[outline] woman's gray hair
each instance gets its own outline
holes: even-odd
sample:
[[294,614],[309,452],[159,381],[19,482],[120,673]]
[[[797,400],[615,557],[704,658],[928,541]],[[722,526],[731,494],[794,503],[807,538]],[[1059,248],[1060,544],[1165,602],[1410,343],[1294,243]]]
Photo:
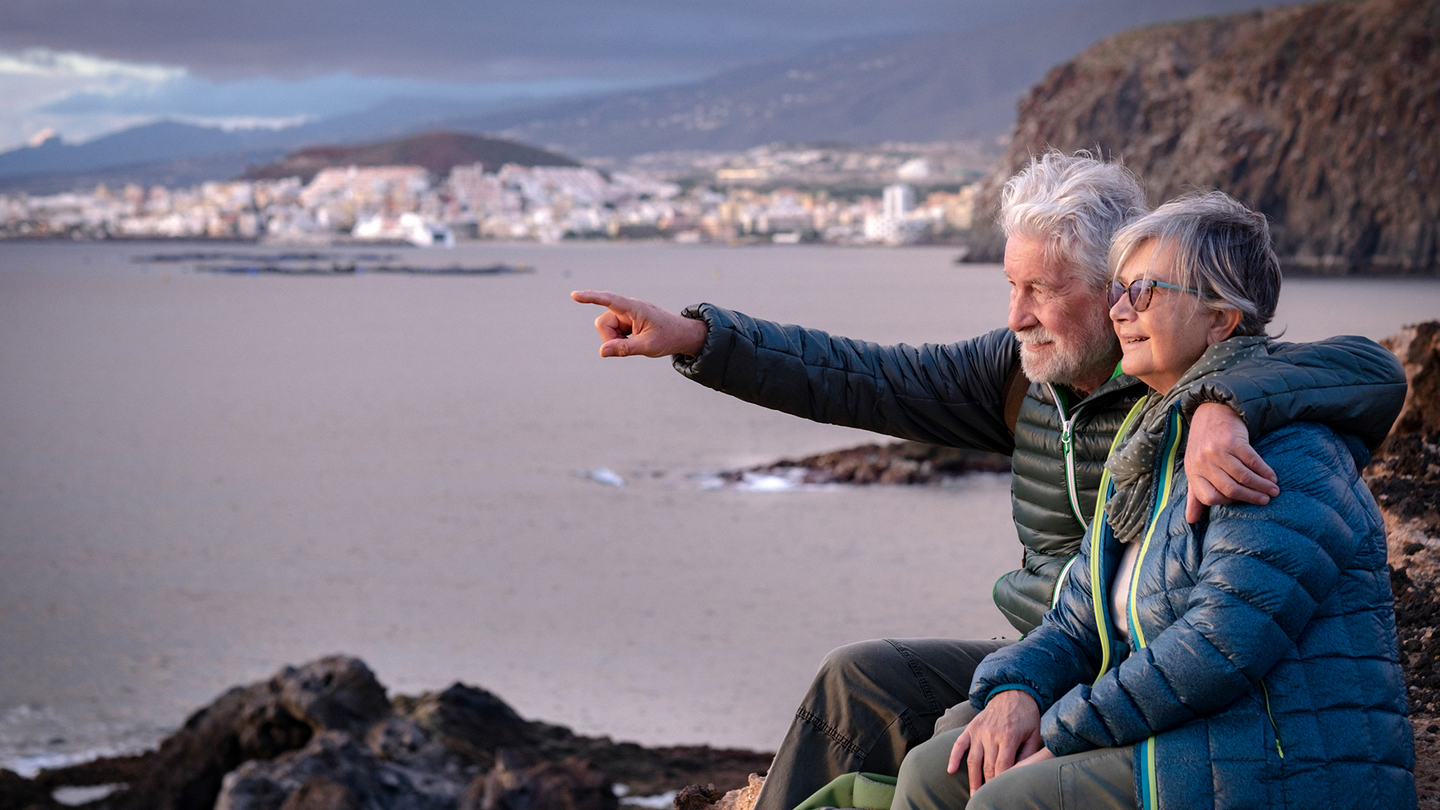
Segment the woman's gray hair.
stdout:
[[1273,249],[1266,216],[1252,210],[1220,191],[1187,193],[1124,227],[1116,236],[1110,252],[1110,268],[1114,276],[1134,252],[1151,239],[1174,248],[1174,284],[1202,292],[1202,302],[1211,310],[1234,309],[1243,314],[1234,335],[1262,335],[1276,310],[1282,277],[1279,261]]
[[1105,162],[1082,150],[1070,156],[1053,149],[1032,158],[1028,166],[1010,179],[1002,191],[999,224],[1006,238],[1019,235],[1043,240],[1045,260],[1067,266],[1094,290],[1104,287],[1109,281],[1107,258],[1113,237],[1123,225],[1146,211],[1144,192],[1135,176],[1120,164]]

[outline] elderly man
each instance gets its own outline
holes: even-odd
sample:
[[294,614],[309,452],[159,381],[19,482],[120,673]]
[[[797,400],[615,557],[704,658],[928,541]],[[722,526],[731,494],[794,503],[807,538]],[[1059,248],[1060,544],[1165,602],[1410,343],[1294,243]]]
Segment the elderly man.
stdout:
[[[1012,504],[1024,565],[996,582],[994,603],[1022,634],[1038,626],[1078,548],[1093,509],[1103,462],[1126,414],[1147,388],[1117,368],[1120,351],[1108,318],[1107,255],[1114,233],[1145,210],[1143,194],[1134,177],[1118,165],[1053,151],[1034,160],[1005,186],[999,221],[1007,238],[1003,268],[1011,287],[1008,327],[954,345],[883,346],[754,319],[704,303],[673,314],[641,301],[593,290],[573,293],[574,300],[607,307],[596,321],[603,356],[673,356],[676,369],[697,382],[757,404],[823,422],[872,430],[906,439],[1006,453],[1013,457]],[[894,775],[906,753],[937,732],[969,721],[968,691],[977,664],[1005,640],[907,639],[869,641],[840,648],[827,656],[777,753],[756,810],[791,810],[838,775],[859,771]],[[1190,520],[1198,520],[1204,506],[1239,501],[1262,504],[1279,493],[1274,473],[1249,446],[1249,439],[1296,419],[1323,422],[1377,446],[1402,405],[1406,381],[1395,357],[1368,339],[1342,338],[1315,344],[1274,345],[1270,357],[1239,363],[1184,405],[1193,422],[1184,465],[1190,480]],[[1037,745],[1028,733],[989,727],[986,749],[1003,751],[1001,770]]]

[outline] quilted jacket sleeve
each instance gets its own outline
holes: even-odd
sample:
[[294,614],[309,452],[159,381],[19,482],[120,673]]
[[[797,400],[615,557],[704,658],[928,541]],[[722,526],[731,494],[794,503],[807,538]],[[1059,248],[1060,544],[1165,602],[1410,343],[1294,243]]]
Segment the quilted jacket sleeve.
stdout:
[[1092,532],[1087,530],[1078,558],[1066,578],[1058,604],[1045,615],[1041,624],[1018,642],[991,653],[978,666],[972,680],[970,696],[972,706],[978,710],[983,708],[995,691],[1001,688],[1022,688],[1034,697],[1042,714],[1079,683],[1092,683],[1098,674],[1101,664],[1101,643],[1093,610],[1092,592],[1089,574],[1092,548]]
[[1303,423],[1270,435],[1256,447],[1280,476],[1281,495],[1265,507],[1242,505],[1215,508],[1200,546],[1200,564],[1183,613],[1152,637],[1150,644],[1105,673],[1092,687],[1083,681],[1057,700],[1044,714],[1041,734],[1051,751],[1060,755],[1101,747],[1131,744],[1205,714],[1216,712],[1250,690],[1294,645],[1319,606],[1331,596],[1343,570],[1353,565],[1361,539],[1379,531],[1349,450],[1329,429]]
[[1009,330],[999,329],[966,342],[946,345],[886,346],[829,335],[825,332],[760,320],[707,304],[686,309],[685,316],[705,320],[709,331],[700,355],[674,357],[676,369],[697,382],[746,401],[816,421],[864,429],[911,440],[1006,453],[1013,452],[1013,437],[1004,418],[1006,384],[1018,370],[1018,344]]
[[1252,442],[1291,422],[1317,422],[1362,439],[1372,452],[1383,442],[1403,405],[1407,386],[1403,367],[1393,353],[1364,337],[1342,336],[1312,343],[1271,343],[1269,356],[1243,361],[1202,386],[1183,403],[1187,416],[1202,402],[1213,401],[1231,405],[1248,425]]

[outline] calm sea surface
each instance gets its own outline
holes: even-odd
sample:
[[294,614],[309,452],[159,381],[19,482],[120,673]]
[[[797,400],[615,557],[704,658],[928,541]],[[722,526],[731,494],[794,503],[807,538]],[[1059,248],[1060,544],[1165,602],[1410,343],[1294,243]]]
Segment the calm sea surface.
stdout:
[[[600,360],[591,323],[598,310],[569,302],[570,289],[607,288],[676,308],[699,300],[880,342],[952,341],[1003,325],[1007,290],[997,266],[953,266],[949,249],[733,248],[657,246],[466,246],[438,255],[439,263],[527,263],[533,274],[488,277],[296,277],[211,275],[186,262],[133,262],[134,257],[185,250],[267,252],[251,246],[0,243],[0,766],[28,769],[89,753],[148,745],[227,688],[328,653],[362,656],[394,692],[414,693],[462,681],[493,689],[524,715],[648,744],[694,742],[773,749],[822,654],[843,642],[879,636],[1002,636],[1008,628],[989,604],[990,582],[1018,562],[1004,477],[983,475],[950,488],[745,492],[704,489],[704,473],[871,441],[869,434],[806,422],[732,401],[680,378],[664,360]],[[1277,321],[1295,341],[1348,332],[1379,338],[1405,323],[1440,317],[1440,282],[1431,281],[1288,280]],[[615,488],[585,475],[606,468],[627,482]],[[438,254],[386,249],[407,262],[435,261]]]

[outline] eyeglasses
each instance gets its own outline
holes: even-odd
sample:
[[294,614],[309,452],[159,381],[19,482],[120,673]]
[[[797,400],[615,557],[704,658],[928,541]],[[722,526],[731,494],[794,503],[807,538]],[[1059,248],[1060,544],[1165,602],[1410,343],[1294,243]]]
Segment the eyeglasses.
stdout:
[[1154,288],[1158,287],[1185,292],[1204,298],[1206,296],[1201,291],[1151,279],[1136,279],[1127,286],[1119,281],[1112,281],[1108,291],[1108,305],[1113,308],[1120,299],[1128,293],[1130,305],[1135,312],[1142,312],[1148,309],[1152,299]]

